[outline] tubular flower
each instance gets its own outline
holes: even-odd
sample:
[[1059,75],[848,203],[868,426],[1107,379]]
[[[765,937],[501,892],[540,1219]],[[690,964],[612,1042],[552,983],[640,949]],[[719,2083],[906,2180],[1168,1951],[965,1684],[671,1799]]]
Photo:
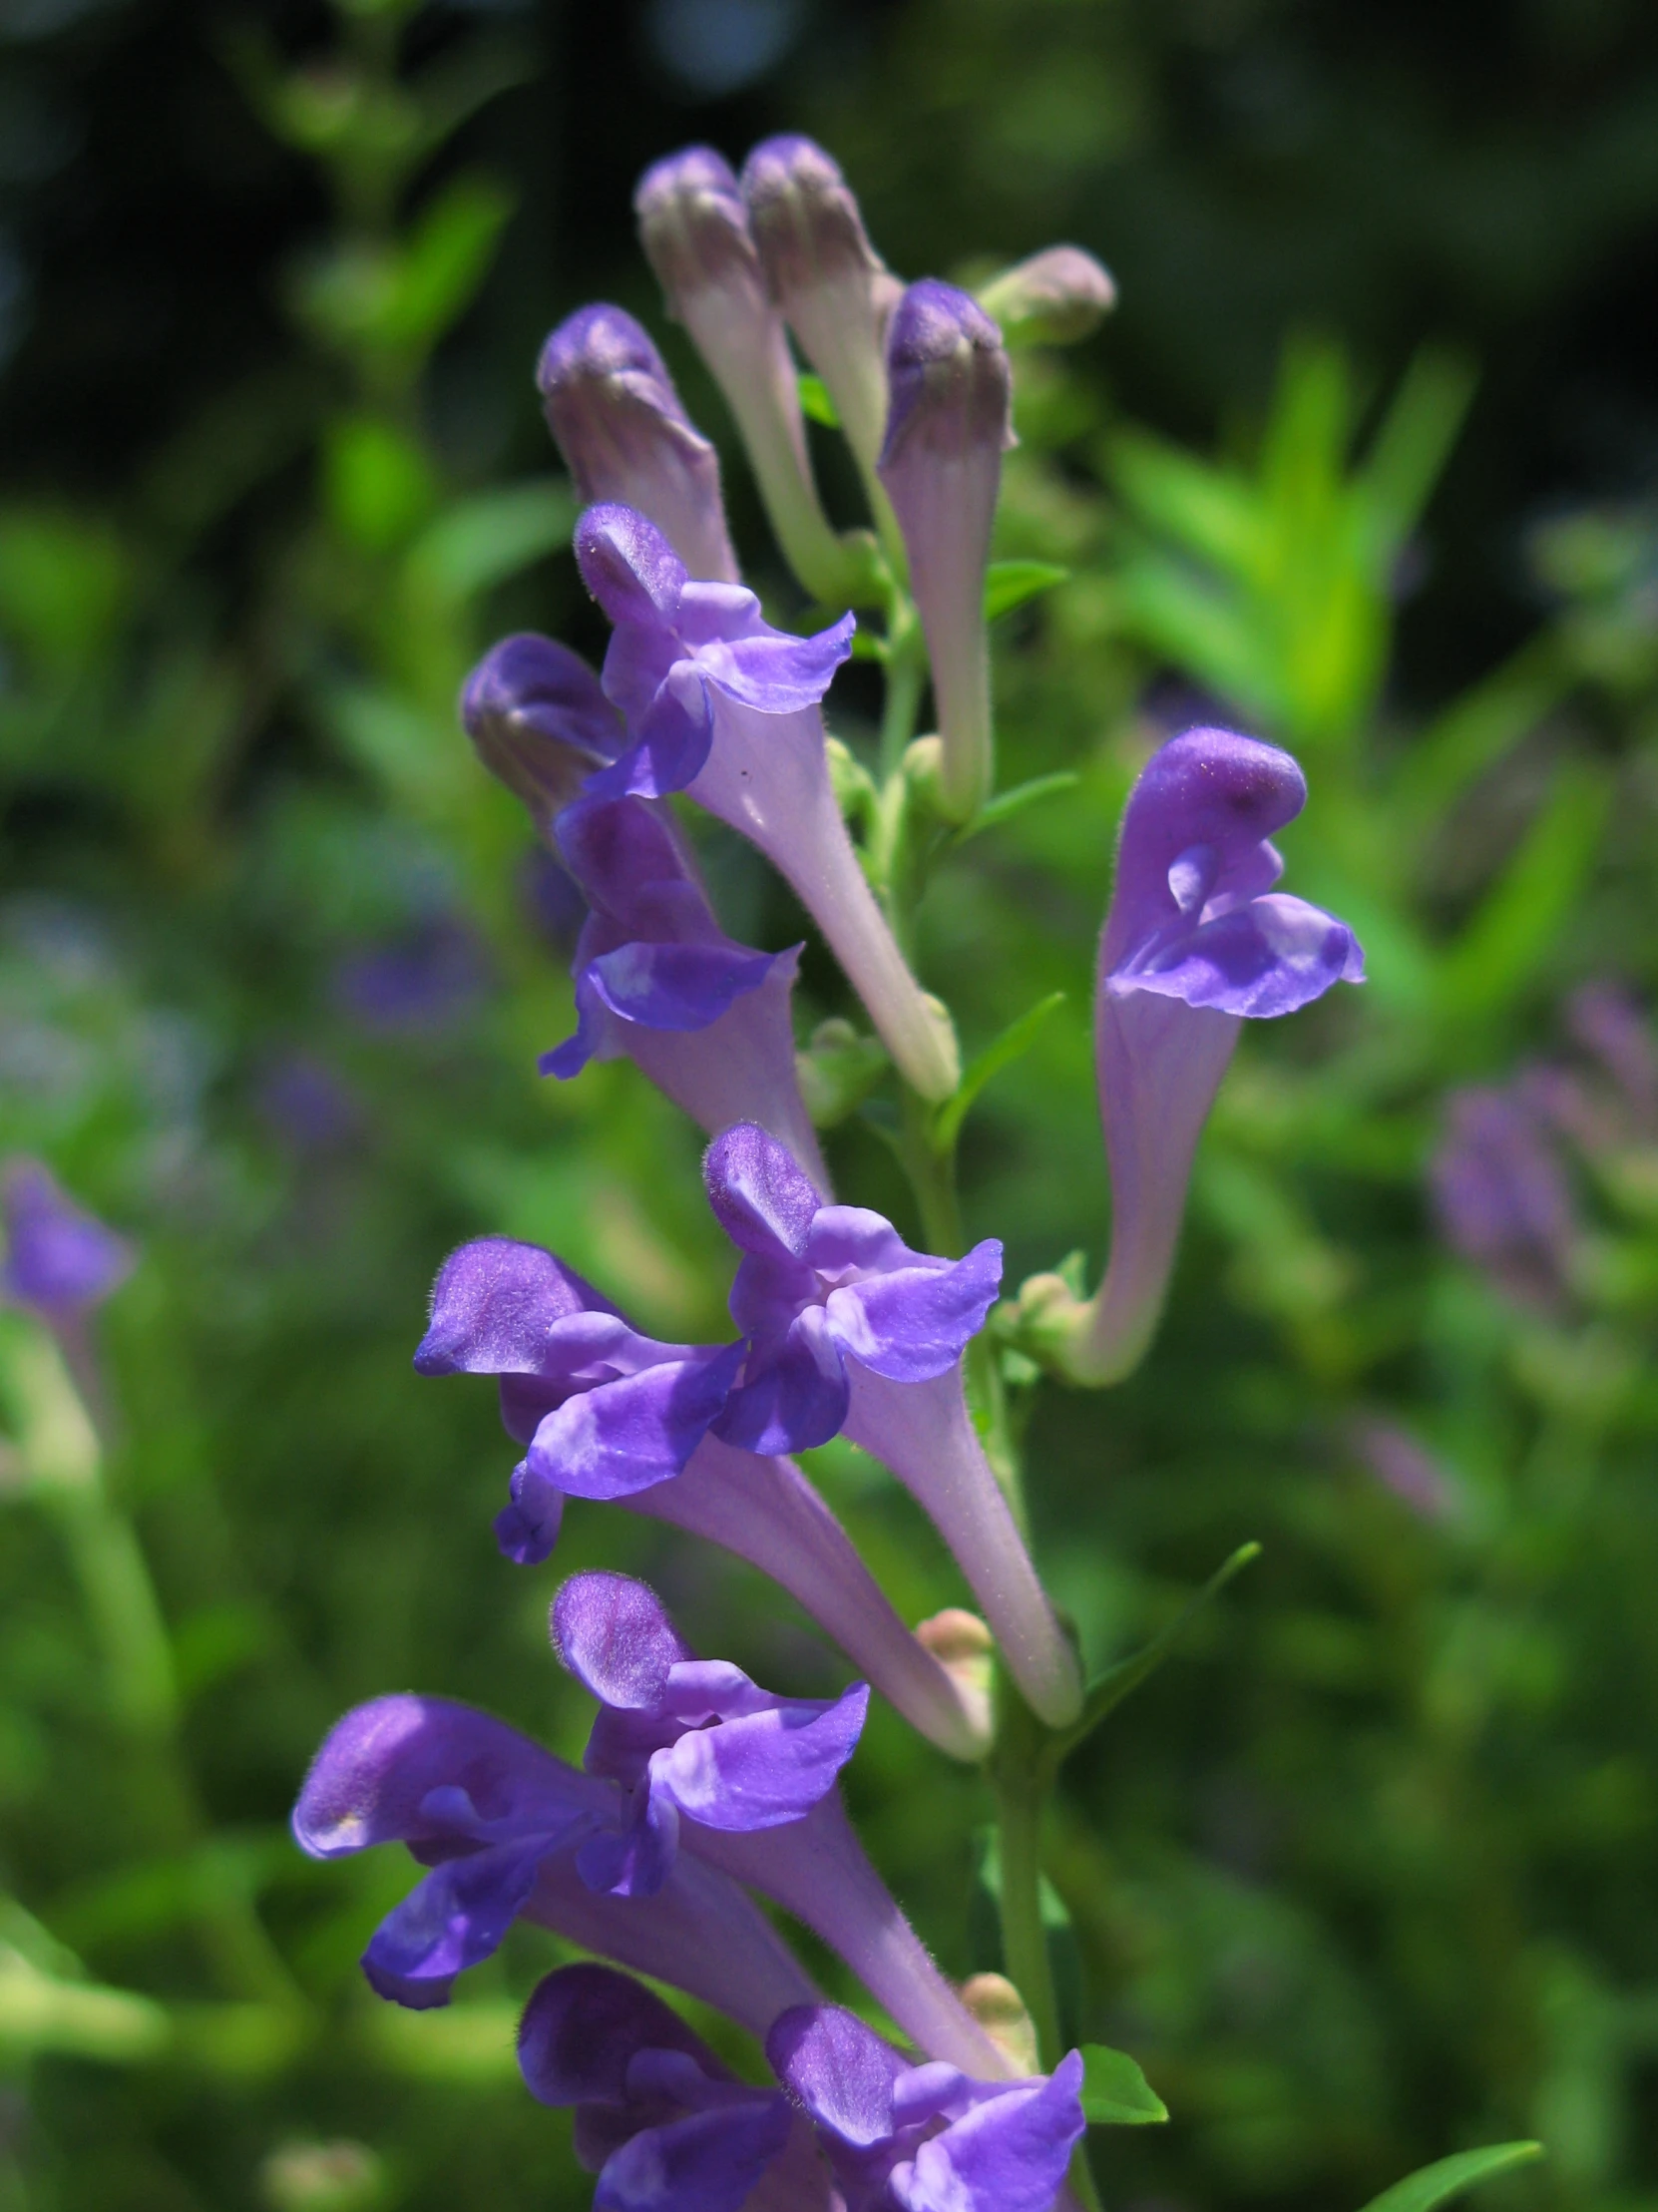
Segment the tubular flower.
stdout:
[[797,1823],[829,1792],[857,1744],[867,1710],[868,1689],[860,1682],[833,1701],[786,1699],[760,1689],[729,1662],[695,1660],[649,1588],[619,1573],[593,1572],[573,1577],[560,1591],[553,1612],[554,1645],[564,1664],[602,1704],[583,1760],[587,1770],[616,1780],[630,1796],[632,1815],[622,1837],[600,1836],[583,1846],[577,1864],[592,1888],[622,1895],[653,1895],[672,1864],[682,1821],[700,1828],[742,1833]]
[[740,431],[772,526],[791,568],[819,602],[844,604],[859,585],[858,563],[825,518],[810,467],[797,381],[780,311],[768,294],[736,178],[720,154],[698,145],[656,162],[640,179],[634,199],[641,242],[662,287],[670,312],[684,324],[722,391]]
[[1284,865],[1269,836],[1301,813],[1306,783],[1297,762],[1281,749],[1229,731],[1201,727],[1171,739],[1152,756],[1133,789],[1124,816],[1113,893],[1100,943],[1095,996],[1096,1067],[1113,1206],[1110,1257],[1096,1297],[1078,1303],[1057,1276],[1035,1277],[1023,1287],[1020,1304],[1032,1340],[1074,1381],[1096,1385],[1118,1380],[1137,1364],[1155,1330],[1173,1261],[1195,1147],[1246,1018],[1278,1018],[1306,1006],[1339,981],[1364,981],[1364,955],[1348,926],[1312,904],[1273,890]]
[[1062,2187],[1072,2148],[1085,2129],[1080,2100],[1083,2061],[1072,2050],[1050,2076],[983,2081],[948,2063],[909,2064],[857,2017],[839,2006],[819,2004],[792,2009],[777,2020],[766,2039],[767,2059],[816,2127],[847,2212],[1047,2212]]
[[575,545],[585,582],[616,628],[602,677],[607,695],[623,711],[634,742],[621,760],[589,781],[595,796],[659,795],[679,789],[752,841],[782,873],[820,926],[898,1066],[924,1097],[948,1097],[960,1074],[954,1037],[944,1012],[922,994],[899,952],[853,850],[832,789],[820,703],[836,669],[850,652],[853,617],[808,640],[775,631],[763,621],[755,596],[736,587],[692,582],[671,547],[645,517],[622,506],[600,506],[583,514]]
[[551,842],[555,817],[579,796],[584,779],[597,769],[614,762],[624,746],[624,733],[620,717],[605,695],[598,676],[578,655],[555,641],[535,634],[517,634],[496,645],[468,677],[461,696],[461,720],[483,765],[523,801],[542,840]]
[[621,308],[600,302],[580,309],[554,330],[543,347],[536,374],[548,423],[584,502],[621,501],[644,513],[673,545],[692,576],[734,584],[741,574],[727,534],[715,448],[692,426],[659,353],[641,326]]
[[886,343],[891,402],[879,464],[880,476],[902,528],[914,593],[930,656],[942,750],[941,796],[950,819],[968,821],[990,795],[994,778],[990,666],[984,599],[992,529],[999,494],[1003,451],[1011,444],[1012,371],[997,326],[971,296],[937,280],[924,280],[906,290],[892,315]]
[[1021,1686],[1037,1711],[1059,1727],[1074,1718],[1081,1697],[1074,1658],[1058,1627],[969,1418],[963,1393],[962,1354],[984,1321],[1001,1279],[1001,1245],[988,1239],[959,1262],[913,1252],[884,1218],[866,1209],[823,1204],[810,1180],[781,1144],[750,1123],[725,1132],[708,1150],[704,1176],[715,1215],[744,1254],[733,1285],[730,1310],[748,1341],[742,1372],[714,1426],[723,1441],[757,1453],[807,1448],[843,1431],[884,1462],[916,1497],[953,1549]]
[[575,2153],[586,2170],[597,2173],[596,2212],[829,2212],[828,2178],[812,2154],[810,2133],[783,2093],[736,2081],[703,2041],[656,1996],[631,1980],[599,1965],[563,1967],[540,1983],[524,2015],[517,2040],[520,2067],[530,2092],[545,2105],[575,2109]]
[[621,1831],[625,1812],[616,1784],[579,1773],[497,1718],[443,1698],[384,1696],[350,1712],[334,1727],[317,1754],[293,1814],[293,1834],[309,1856],[326,1860],[398,1840],[430,1871],[376,1931],[362,1960],[365,1975],[378,1993],[417,2010],[447,2003],[457,1975],[494,1953],[515,1918],[525,1918],[689,1991],[761,2032],[780,2007],[811,1995],[807,1980],[759,1914],[722,1874],[681,1857],[648,1900],[597,1896],[581,1880],[575,1864],[578,1848],[596,1833]]
[[734,943],[721,932],[690,858],[666,814],[637,798],[584,800],[558,820],[558,846],[591,908],[574,958],[578,1032],[540,1062],[542,1071],[566,1081],[592,1060],[626,1056],[711,1135],[741,1119],[756,1119],[795,1147],[826,1191],[827,1176],[796,1077],[790,1002],[800,947],[772,956]]
[[131,1273],[137,1258],[130,1243],[71,1201],[45,1166],[34,1159],[11,1160],[0,1177],[0,1220],[4,1227],[6,1250],[0,1269],[0,1296],[56,1325],[69,1325],[114,1293]]

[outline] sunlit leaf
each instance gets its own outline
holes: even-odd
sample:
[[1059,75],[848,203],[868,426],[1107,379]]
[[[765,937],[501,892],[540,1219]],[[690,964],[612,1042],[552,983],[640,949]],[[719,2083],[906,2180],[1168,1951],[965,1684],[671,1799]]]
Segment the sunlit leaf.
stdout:
[[1397,2183],[1370,2202],[1363,2212],[1430,2212],[1461,2192],[1503,2172],[1534,2161],[1544,2155],[1544,2146],[1539,2142],[1521,2140],[1454,2154],[1421,2169]]
[[1084,2069],[1081,2099],[1083,2114],[1090,2124],[1137,2125],[1165,2122],[1169,2116],[1167,2107],[1146,2080],[1138,2063],[1126,2053],[1101,2044],[1091,2043],[1080,2046]]

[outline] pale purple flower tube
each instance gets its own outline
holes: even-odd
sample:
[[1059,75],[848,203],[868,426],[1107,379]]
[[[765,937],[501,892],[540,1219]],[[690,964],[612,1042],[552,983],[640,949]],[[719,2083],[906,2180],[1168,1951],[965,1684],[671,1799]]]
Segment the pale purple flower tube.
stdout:
[[1156,1328],[1174,1258],[1194,1151],[1245,1019],[1279,1018],[1305,1006],[1340,981],[1364,981],[1364,955],[1348,926],[1317,907],[1272,889],[1284,866],[1269,837],[1301,812],[1307,793],[1296,760],[1277,747],[1225,730],[1199,727],[1171,739],[1152,756],[1135,785],[1124,814],[1114,888],[1099,947],[1095,1003],[1096,1069],[1112,1196],[1111,1245],[1105,1276],[1094,1299],[1079,1304],[1057,1276],[1038,1276],[1022,1287],[1020,1304],[1033,1336],[1070,1379],[1093,1386],[1115,1382],[1138,1364]]
[[799,1602],[898,1711],[950,1756],[976,1761],[988,1746],[989,1718],[984,1701],[905,1628],[832,1512],[800,1471],[785,1459],[733,1450],[705,1432],[729,1391],[743,1347],[668,1347],[637,1337],[593,1288],[541,1247],[491,1237],[465,1246],[445,1264],[434,1290],[431,1325],[416,1360],[421,1373],[484,1373],[499,1376],[503,1424],[527,1451],[512,1480],[512,1502],[497,1522],[497,1539],[507,1555],[527,1564],[547,1558],[556,1546],[566,1495],[601,1497],[718,1544],[766,1572]]
[[789,565],[815,598],[826,605],[843,604],[858,586],[857,566],[824,515],[810,465],[796,377],[779,308],[768,294],[736,178],[725,160],[711,149],[695,145],[656,163],[641,177],[633,199],[642,245],[661,284],[671,313],[684,324],[722,391],[743,439],[769,519]]
[[546,341],[536,370],[547,421],[584,502],[619,501],[645,513],[676,550],[691,576],[734,584],[741,574],[727,532],[715,449],[690,422],[660,354],[640,325],[621,307],[600,303],[581,308],[557,327]]
[[693,862],[665,809],[632,797],[583,800],[559,816],[557,844],[591,908],[573,964],[579,1025],[575,1035],[540,1061],[543,1072],[568,1081],[591,1060],[629,1056],[651,1082],[712,1134],[740,1120],[755,1119],[796,1150],[825,1193],[829,1180],[797,1082],[790,1002],[800,947],[772,956],[735,943],[723,934],[712,912]]
[[1052,1612],[967,1412],[962,1381],[962,1352],[983,1323],[1001,1280],[1001,1245],[989,1239],[958,1262],[913,1252],[884,1218],[866,1209],[824,1204],[803,1170],[767,1132],[749,1124],[727,1131],[710,1146],[704,1166],[710,1204],[743,1256],[733,1287],[730,1310],[748,1342],[742,1371],[712,1429],[721,1440],[757,1454],[809,1448],[842,1431],[888,1466],[933,1519],[978,1597],[1012,1672],[1035,1709],[1055,1727],[1074,1719],[1082,1696],[1075,1658]]
[[693,1659],[652,1592],[624,1576],[580,1576],[561,1593],[553,1624],[561,1657],[602,1702],[583,1764],[620,1785],[635,1808],[625,1855],[617,1851],[609,1834],[584,1846],[578,1864],[594,1887],[649,1876],[654,1847],[645,1836],[663,1757],[685,1768],[673,1791],[681,1809],[677,1835],[685,1850],[773,1899],[835,1949],[904,2029],[932,2055],[997,2073],[1008,2063],[944,1980],[867,1859],[840,1805],[834,1782],[864,1718],[861,1684],[835,1702],[775,1700],[731,1667]]
[[380,1926],[363,1956],[364,1973],[378,1993],[417,2010],[447,2003],[457,1975],[494,1953],[514,1920],[522,1917],[689,1991],[760,2033],[786,2004],[811,2000],[810,1982],[758,1912],[726,1877],[686,1855],[677,1857],[654,1896],[622,1899],[595,1892],[582,1881],[575,1862],[579,1846],[599,1832],[620,1833],[626,1815],[616,1783],[577,1772],[498,1718],[446,1699],[396,1694],[356,1708],[335,1725],[316,1756],[292,1816],[295,1839],[312,1858],[329,1859],[399,1841],[430,1871]]
[[949,1017],[922,992],[902,957],[852,847],[831,785],[820,701],[851,648],[852,616],[810,639],[775,631],[763,621],[755,596],[736,587],[694,582],[659,531],[629,507],[592,507],[577,524],[576,551],[585,582],[616,628],[602,677],[607,694],[624,715],[635,742],[616,765],[593,776],[589,787],[597,796],[661,795],[679,789],[748,838],[777,867],[817,922],[905,1079],[927,1099],[947,1098],[959,1081],[959,1058]]
[[951,2063],[910,2064],[852,2013],[835,2004],[795,2008],[778,2019],[766,2039],[767,2059],[817,2128],[847,2212],[1048,2212],[1063,2185],[1071,2153],[1086,2128],[1081,2105],[1082,2059],[1073,2049],[1048,2077],[983,2080]]
[[886,338],[891,402],[878,470],[903,532],[914,595],[929,650],[942,750],[940,792],[949,819],[967,822],[990,795],[994,781],[990,656],[984,608],[985,584],[1004,450],[1013,443],[1011,369],[997,326],[969,294],[931,278],[908,287],[893,313]]

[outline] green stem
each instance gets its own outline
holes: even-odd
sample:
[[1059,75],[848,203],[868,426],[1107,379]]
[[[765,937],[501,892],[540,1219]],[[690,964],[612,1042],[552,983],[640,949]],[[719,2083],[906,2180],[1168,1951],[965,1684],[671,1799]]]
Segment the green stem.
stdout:
[[895,601],[889,626],[884,708],[880,739],[880,774],[885,781],[900,771],[906,749],[914,738],[928,671],[926,648],[919,618],[908,599],[899,595]]

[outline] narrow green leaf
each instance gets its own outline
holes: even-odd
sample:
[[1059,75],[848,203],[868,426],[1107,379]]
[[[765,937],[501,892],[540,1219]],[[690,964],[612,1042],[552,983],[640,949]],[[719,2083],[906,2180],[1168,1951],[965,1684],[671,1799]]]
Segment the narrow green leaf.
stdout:
[[482,494],[451,507],[425,531],[408,552],[406,575],[415,592],[449,606],[459,605],[513,576],[568,542],[579,506],[566,479],[542,477]]
[[1130,2055],[1099,2043],[1080,2046],[1084,2067],[1081,2101],[1084,2116],[1091,2124],[1136,2125],[1164,2122],[1169,2118],[1168,2109],[1148,2083],[1138,2064]]
[[1428,2166],[1403,2179],[1371,2201],[1364,2212],[1430,2212],[1462,2191],[1504,2171],[1534,2161],[1545,2153],[1540,2142],[1522,2140],[1453,2154]]
[[1028,1050],[1044,1021],[1066,999],[1064,991],[1049,994],[1007,1028],[967,1069],[957,1092],[940,1106],[935,1117],[933,1135],[935,1144],[940,1151],[948,1151],[954,1144],[967,1113],[989,1081]]
[[1090,1686],[1081,1716],[1051,1747],[1051,1757],[1060,1759],[1087,1737],[1098,1724],[1172,1654],[1196,1615],[1247,1565],[1261,1554],[1261,1544],[1250,1541],[1236,1549],[1198,1592],[1188,1601],[1177,1616],[1138,1652],[1107,1669]]
[[1062,566],[1035,560],[1009,560],[990,564],[986,572],[984,608],[986,622],[993,622],[1069,579],[1070,571]]
[[989,801],[976,817],[960,832],[956,841],[962,843],[990,828],[1001,826],[1039,800],[1075,786],[1081,779],[1076,771],[1055,771],[1013,787]]
[[830,429],[840,429],[840,419],[834,402],[823,380],[817,374],[807,371],[798,371],[797,381],[802,411],[808,419]]

